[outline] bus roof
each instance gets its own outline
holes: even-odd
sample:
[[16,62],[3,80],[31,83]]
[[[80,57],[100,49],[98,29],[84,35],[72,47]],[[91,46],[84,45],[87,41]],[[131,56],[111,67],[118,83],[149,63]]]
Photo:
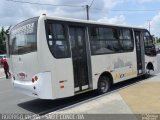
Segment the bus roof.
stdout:
[[123,27],[128,28],[139,29],[144,30],[147,28],[137,27],[129,26],[125,25],[115,24],[110,24],[103,22],[96,21],[90,20],[83,20],[70,18],[58,17],[54,16],[50,17],[52,16],[46,16],[45,14],[46,18],[47,19],[56,20],[69,22],[82,23],[88,24],[92,24],[95,25],[93,24],[98,25],[103,25],[117,27]]
[[84,20],[80,19],[68,18],[62,17],[52,16],[48,16],[44,14],[43,15],[36,17],[30,18],[23,21],[22,21],[14,26],[12,27],[10,31],[17,26],[22,23],[26,21],[34,18],[38,18],[45,17],[45,19],[56,20],[69,22],[82,23],[86,24],[99,25],[103,25],[117,27],[131,28],[135,29],[146,30],[146,28],[140,27],[136,27],[124,25],[116,24],[110,24],[103,22],[96,21],[90,20]]

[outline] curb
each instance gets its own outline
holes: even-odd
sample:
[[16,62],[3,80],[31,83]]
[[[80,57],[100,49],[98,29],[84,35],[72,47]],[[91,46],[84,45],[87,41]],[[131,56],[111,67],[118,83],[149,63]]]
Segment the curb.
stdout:
[[1,78],[0,76],[0,79],[6,78],[4,77],[6,76],[2,76]]
[[5,78],[5,76],[3,68],[0,67],[0,79]]

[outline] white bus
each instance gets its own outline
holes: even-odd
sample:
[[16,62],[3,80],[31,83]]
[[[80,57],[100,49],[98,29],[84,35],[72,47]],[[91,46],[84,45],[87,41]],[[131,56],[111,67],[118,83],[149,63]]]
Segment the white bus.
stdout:
[[112,84],[142,75],[149,75],[150,70],[155,70],[157,66],[156,57],[156,53],[152,38],[149,32],[145,29],[125,26],[111,25],[104,23],[89,21],[54,17],[50,17],[46,15],[42,15],[39,17],[31,18],[20,23],[11,29],[10,33],[9,48],[9,61],[12,73],[12,82],[15,89],[19,92],[42,99],[57,99],[71,96],[96,89],[100,93],[104,93],[108,91]]

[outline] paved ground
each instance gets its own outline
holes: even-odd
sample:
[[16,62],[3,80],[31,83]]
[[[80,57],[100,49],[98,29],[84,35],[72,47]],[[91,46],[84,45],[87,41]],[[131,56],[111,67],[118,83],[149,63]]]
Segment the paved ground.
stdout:
[[0,67],[0,79],[5,77],[4,69]]
[[71,113],[78,114],[82,114],[80,113],[85,114],[124,114],[129,113],[127,114],[132,114],[132,112],[128,106],[124,101],[122,97],[117,93],[114,93],[112,94],[98,98],[89,102],[84,103],[80,105],[72,107],[73,108],[68,107],[70,108],[65,108],[64,110],[60,110],[60,111],[53,112],[53,114],[58,113],[64,113],[62,114],[68,113],[66,114],[70,113],[71,115]]
[[160,93],[159,95],[160,89],[160,75],[153,78],[152,79],[153,81],[150,80],[146,82],[143,82],[134,86],[132,86],[119,92],[119,93],[125,102],[129,107],[132,111],[133,113],[140,114],[144,113],[145,114],[147,113],[160,114]]
[[[20,94],[14,91],[12,87],[11,83],[12,82],[8,79],[3,78],[5,79],[0,79],[0,113],[26,113],[26,109],[25,111],[22,107],[19,107],[19,104],[34,99],[27,96]],[[32,113],[29,111],[27,111],[27,113]]]

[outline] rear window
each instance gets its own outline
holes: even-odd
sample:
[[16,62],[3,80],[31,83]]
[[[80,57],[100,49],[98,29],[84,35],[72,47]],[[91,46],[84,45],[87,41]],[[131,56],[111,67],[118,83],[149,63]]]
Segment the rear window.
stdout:
[[13,55],[20,54],[24,54],[37,51],[37,27],[38,17],[34,18],[33,18],[25,21],[21,23],[16,26],[11,30],[10,39],[10,54],[15,54]]

